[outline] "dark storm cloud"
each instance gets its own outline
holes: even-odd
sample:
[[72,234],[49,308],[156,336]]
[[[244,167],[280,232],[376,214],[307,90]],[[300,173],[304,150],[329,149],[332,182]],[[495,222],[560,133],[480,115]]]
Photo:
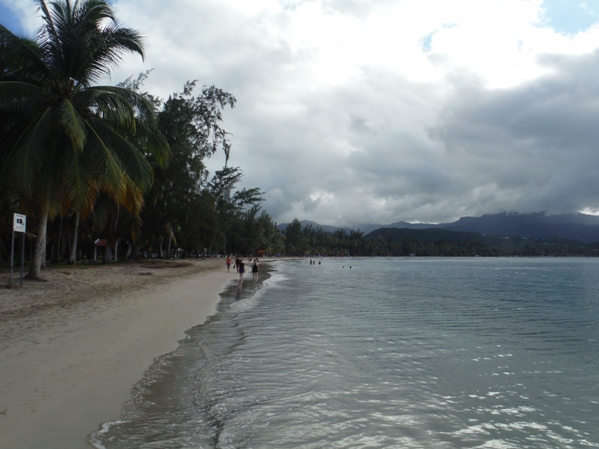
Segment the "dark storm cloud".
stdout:
[[330,88],[299,99],[295,108],[269,109],[270,113],[250,111],[248,115],[237,117],[235,127],[244,129],[241,137],[259,155],[259,165],[244,157],[242,165],[260,174],[251,180],[268,191],[266,207],[272,214],[285,220],[304,215],[325,222],[336,222],[340,216],[348,222],[411,220],[426,221],[444,221],[463,215],[477,215],[505,210],[518,211],[546,210],[556,212],[578,210],[598,204],[596,167],[598,167],[599,84],[592,74],[598,72],[599,56],[595,54],[565,57],[545,56],[542,63],[552,69],[548,75],[514,88],[488,90],[470,73],[453,73],[446,83],[447,94],[440,95],[435,85],[411,82],[389,74],[373,72],[370,77],[342,87]]
[[[113,83],[153,67],[146,89],[163,97],[180,90],[186,80],[197,79],[200,84],[215,85],[237,96],[236,108],[224,112],[224,127],[231,132],[232,149],[230,165],[242,167],[245,187],[260,186],[266,193],[265,209],[279,222],[297,218],[338,225],[369,222],[418,221],[449,221],[462,216],[504,211],[568,211],[599,207],[597,159],[599,85],[595,79],[599,66],[594,34],[568,38],[536,23],[542,1],[491,0],[486,8],[470,1],[443,2],[439,1],[285,0],[211,1],[175,0],[167,6],[160,0],[114,0],[115,10],[123,23],[147,35],[146,61],[129,57],[113,75]],[[496,28],[497,14],[521,18],[508,29]],[[220,168],[225,158],[217,153],[210,162],[211,171]]]
[[595,74],[599,68],[599,52],[578,56],[562,56],[548,55],[541,58],[544,65],[551,69],[551,73],[516,88],[491,91],[465,85],[458,85],[443,114],[443,125],[432,132],[446,146],[448,152],[455,154],[464,170],[468,171],[478,185],[486,181],[496,184],[498,192],[515,190],[516,196],[504,206],[516,210],[527,211],[544,210],[556,212],[577,210],[589,207],[594,208],[599,202],[599,183],[596,176],[599,165],[599,153],[597,145],[599,137],[599,83]]

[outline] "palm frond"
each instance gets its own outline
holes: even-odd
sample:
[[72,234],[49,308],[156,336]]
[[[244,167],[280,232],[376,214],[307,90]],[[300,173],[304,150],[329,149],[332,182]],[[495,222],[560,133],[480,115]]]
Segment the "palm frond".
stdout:
[[38,37],[37,41],[45,57],[46,64],[62,74],[64,74],[63,59],[63,55],[61,43],[61,37],[55,23],[58,20],[60,24],[60,18],[64,15],[62,5],[56,2],[51,2],[52,12],[48,7],[45,0],[39,0],[40,8],[42,12],[42,18],[44,23],[38,31]]
[[39,81],[47,81],[50,77],[50,72],[44,61],[42,52],[37,42],[27,38],[18,36],[13,33],[1,24],[0,26],[0,76],[5,79],[13,79],[18,76],[21,79],[34,79]]
[[172,153],[166,138],[160,131],[157,126],[148,125],[146,121],[138,121],[136,127],[138,131],[136,138],[138,138],[144,151],[148,154],[154,157],[160,168],[165,168],[171,159]]
[[95,115],[108,121],[112,126],[134,130],[136,110],[134,105],[132,105],[128,98],[121,95],[102,88],[89,88],[76,93],[73,100],[78,104],[85,105],[94,111]]
[[[46,25],[42,28],[43,32],[47,32],[51,34],[57,38],[58,35],[55,28],[53,20],[53,16],[50,11],[45,1],[46,0],[39,0],[39,7],[42,12],[42,16],[44,21]],[[53,4],[56,9],[60,5]]]
[[123,197],[125,192],[126,184],[125,174],[118,159],[113,152],[94,128],[99,123],[90,123],[86,120],[86,126],[88,130],[88,140],[86,148],[86,155],[94,166],[99,180],[105,190],[109,190],[118,198]]
[[38,86],[29,83],[14,81],[0,81],[0,110],[7,113],[18,114],[32,114],[38,110],[42,106],[44,101],[43,94],[43,89]]
[[155,122],[155,108],[154,104],[142,95],[138,94],[138,93],[126,88],[114,86],[95,86],[85,90],[93,91],[96,96],[105,95],[111,95],[116,96],[130,104],[133,109],[135,115],[142,118],[150,122]]
[[[25,193],[30,193],[33,189],[34,185],[39,181],[43,174],[44,169],[47,165],[49,161],[48,157],[49,155],[48,148],[51,134],[54,126],[53,113],[53,108],[48,108],[39,119],[30,123],[16,141],[8,156],[8,161],[3,169],[2,176],[10,176],[19,190]],[[6,172],[9,168],[10,173]]]
[[82,151],[86,141],[86,134],[85,125],[83,119],[74,106],[72,102],[65,98],[58,107],[58,120],[68,138],[70,139],[74,153]]
[[88,0],[81,5],[74,14],[73,20],[77,23],[78,37],[77,46],[71,55],[71,61],[78,64],[73,66],[73,75],[78,79],[85,79],[91,81],[96,81],[110,72],[110,67],[119,64],[124,53],[128,52],[137,53],[144,58],[143,44],[141,35],[135,31],[127,28],[122,28],[117,21],[110,6],[107,2],[99,0]]
[[154,156],[158,163],[163,167],[167,164],[171,153],[166,139],[160,131],[157,124],[154,112],[154,104],[144,97],[126,88],[110,86],[99,86],[86,89],[76,95],[81,102],[93,104],[96,111],[115,131],[124,132],[138,143],[140,148],[145,152]]
[[144,155],[129,140],[102,121],[95,118],[88,120],[89,126],[93,128],[98,138],[102,140],[104,146],[111,151],[115,160],[118,160],[119,164],[123,171],[142,191],[146,191],[151,185],[153,178],[153,172],[151,167]]
[[124,198],[122,198],[120,202],[127,211],[133,214],[137,218],[139,218],[139,214],[143,207],[144,202],[143,191],[133,183],[131,179],[127,177],[127,186],[125,192]]
[[87,158],[85,154],[75,148],[71,148],[71,151],[65,151],[59,161],[60,167],[59,169],[62,174],[61,185],[65,195],[76,209],[84,216],[92,209],[96,193],[95,184],[94,167],[92,162]]
[[117,51],[119,55],[124,52],[138,53],[143,59],[145,58],[143,40],[143,36],[135,30],[127,28],[122,28],[119,23],[115,21],[113,25],[108,26],[101,31],[108,48]]

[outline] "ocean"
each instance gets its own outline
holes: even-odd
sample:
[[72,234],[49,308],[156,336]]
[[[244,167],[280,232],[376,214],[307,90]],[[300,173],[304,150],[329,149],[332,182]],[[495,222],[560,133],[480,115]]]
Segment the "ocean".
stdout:
[[599,260],[578,258],[392,258],[323,259],[321,265],[310,265],[308,260],[264,263],[259,283],[230,284],[222,295],[217,314],[205,323],[189,330],[177,351],[160,357],[136,386],[121,418],[105,424],[89,439],[95,448],[236,448],[599,448]]

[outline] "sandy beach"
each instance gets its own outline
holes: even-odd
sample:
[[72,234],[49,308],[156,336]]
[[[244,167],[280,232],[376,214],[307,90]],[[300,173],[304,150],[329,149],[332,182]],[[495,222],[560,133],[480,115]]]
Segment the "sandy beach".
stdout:
[[54,268],[43,271],[46,282],[26,282],[22,288],[7,289],[8,271],[0,272],[1,285],[0,292],[0,448],[22,449],[57,448],[64,449],[89,447],[88,437],[103,422],[119,418],[123,404],[129,399],[132,387],[140,379],[156,357],[175,350],[186,329],[202,323],[215,311],[219,293],[228,282],[236,277],[235,272],[227,273],[224,258],[207,260],[146,261],[89,267],[83,266]]

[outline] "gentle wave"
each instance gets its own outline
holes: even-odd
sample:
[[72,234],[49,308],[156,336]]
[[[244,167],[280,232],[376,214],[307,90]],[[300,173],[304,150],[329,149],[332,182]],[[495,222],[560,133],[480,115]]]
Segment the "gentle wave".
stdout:
[[219,305],[219,313],[202,326],[190,330],[179,350],[160,359],[140,384],[122,419],[106,425],[92,437],[97,448],[431,448],[578,448],[599,447],[599,341],[599,261],[580,259],[475,259],[364,259],[326,260],[315,267],[304,261],[277,263],[271,277],[256,291],[243,287],[241,296],[233,284]]

